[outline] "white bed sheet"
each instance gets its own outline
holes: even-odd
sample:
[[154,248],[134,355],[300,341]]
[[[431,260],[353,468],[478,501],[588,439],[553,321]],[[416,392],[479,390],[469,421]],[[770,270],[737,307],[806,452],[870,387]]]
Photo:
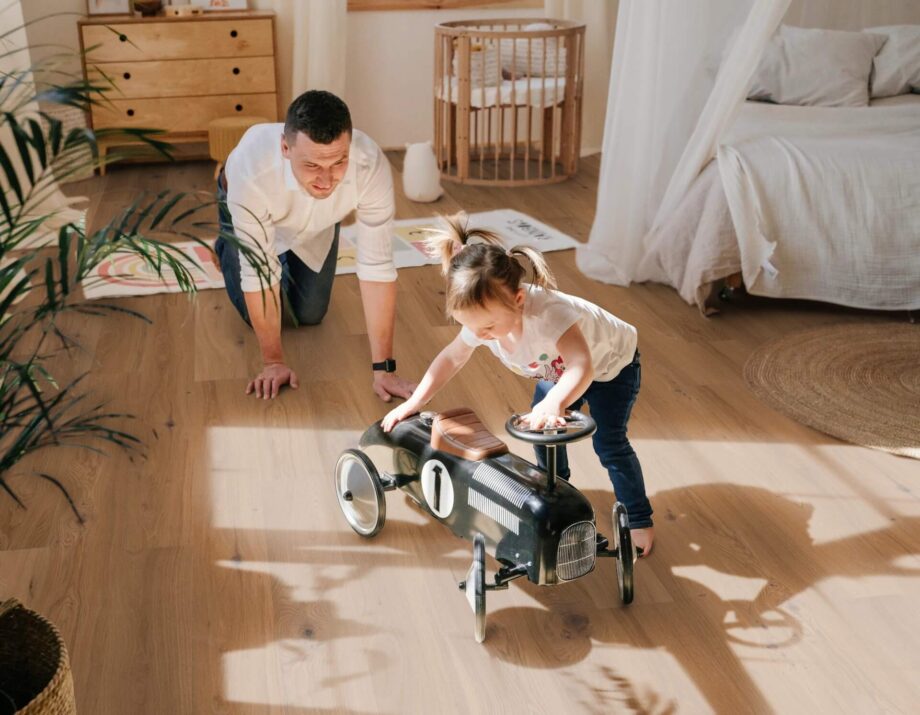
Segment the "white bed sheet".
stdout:
[[640,264],[641,279],[669,283],[688,301],[706,311],[713,281],[742,271],[748,292],[761,295],[812,299],[863,308],[920,309],[920,94],[881,100],[866,108],[791,107],[748,102],[720,149],[718,162],[712,162],[702,173],[674,215],[648,238],[646,259]]

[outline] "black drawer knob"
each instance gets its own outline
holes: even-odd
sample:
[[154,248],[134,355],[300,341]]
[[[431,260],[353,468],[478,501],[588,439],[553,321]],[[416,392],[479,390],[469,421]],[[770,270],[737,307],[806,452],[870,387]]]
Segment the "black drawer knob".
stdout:
[[235,75],[239,75],[240,73],[240,68],[236,67],[235,66],[232,70],[232,73]]
[[119,37],[119,41],[122,42],[126,42],[128,38],[127,37],[126,35],[122,34],[120,34]]
[[236,111],[239,112],[243,110],[243,105],[241,104],[237,104],[235,107]]
[[135,113],[136,112],[132,109],[128,109],[127,112],[126,112],[129,117],[133,117]]
[[123,75],[123,76],[125,80],[129,80],[131,77],[131,76],[130,72],[125,72]]
[[232,38],[236,38],[238,35],[238,34],[237,30],[231,30],[230,35]]

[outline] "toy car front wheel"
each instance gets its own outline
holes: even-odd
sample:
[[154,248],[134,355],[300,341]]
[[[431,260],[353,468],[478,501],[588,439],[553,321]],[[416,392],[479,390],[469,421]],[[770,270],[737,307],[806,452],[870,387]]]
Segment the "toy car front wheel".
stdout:
[[485,545],[483,536],[477,532],[473,541],[473,559],[464,581],[460,583],[461,589],[465,591],[469,604],[475,615],[475,622],[474,633],[477,643],[481,643],[485,640],[486,624],[486,595],[485,572]]
[[634,566],[636,558],[636,552],[634,548],[628,523],[628,516],[625,506],[617,501],[612,511],[614,543],[617,549],[616,563],[618,587],[621,600],[625,604],[631,603],[634,595]]
[[371,460],[360,450],[350,449],[344,451],[337,462],[334,475],[336,495],[342,512],[352,529],[361,536],[369,538],[377,534],[383,527],[386,516],[386,510],[383,487],[377,471]]

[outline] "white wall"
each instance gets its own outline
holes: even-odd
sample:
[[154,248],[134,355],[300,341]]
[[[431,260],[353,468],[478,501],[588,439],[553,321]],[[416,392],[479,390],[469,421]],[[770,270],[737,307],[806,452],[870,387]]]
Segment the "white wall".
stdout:
[[79,38],[77,28],[77,21],[86,14],[87,5],[85,0],[21,0],[22,12],[27,25],[26,32],[33,62],[38,63],[53,61],[60,64],[60,69],[79,76],[82,71],[79,55]]

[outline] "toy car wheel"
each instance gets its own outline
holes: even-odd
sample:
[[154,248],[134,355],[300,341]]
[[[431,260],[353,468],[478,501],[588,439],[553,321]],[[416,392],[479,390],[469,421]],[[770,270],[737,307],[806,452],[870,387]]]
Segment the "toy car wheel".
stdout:
[[636,558],[636,552],[634,548],[628,523],[628,516],[625,506],[618,501],[613,507],[612,514],[614,542],[618,551],[616,560],[617,578],[620,597],[624,605],[632,602],[634,594],[634,566]]
[[473,560],[464,583],[464,588],[469,603],[475,615],[475,624],[474,633],[477,643],[481,643],[485,640],[486,624],[486,599],[485,576],[485,545],[483,536],[477,532],[473,541]]
[[362,451],[350,449],[343,452],[339,458],[335,468],[335,489],[339,505],[348,523],[355,532],[364,537],[371,537],[377,534],[385,523],[386,511],[383,487],[377,471],[373,463]]

